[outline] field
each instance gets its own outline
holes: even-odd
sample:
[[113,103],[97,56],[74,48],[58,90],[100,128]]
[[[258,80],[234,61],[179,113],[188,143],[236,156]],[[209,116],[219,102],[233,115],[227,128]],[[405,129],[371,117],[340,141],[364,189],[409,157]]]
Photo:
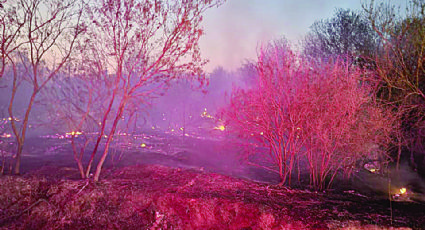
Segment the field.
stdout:
[[[354,182],[350,184],[337,181],[332,189],[321,192],[310,191],[304,186],[295,184],[292,188],[277,185],[278,179],[277,175],[242,163],[231,153],[225,140],[209,140],[201,138],[188,137],[182,142],[180,137],[155,134],[149,134],[139,138],[133,138],[133,144],[112,153],[100,182],[96,183],[89,179],[81,181],[66,139],[33,138],[28,143],[23,163],[24,174],[20,176],[5,175],[0,177],[0,229],[7,229],[422,229],[425,224],[425,204],[417,200],[394,201],[390,202],[385,195]],[[359,174],[356,178],[365,178],[366,174]],[[141,148],[141,142],[146,143]]]

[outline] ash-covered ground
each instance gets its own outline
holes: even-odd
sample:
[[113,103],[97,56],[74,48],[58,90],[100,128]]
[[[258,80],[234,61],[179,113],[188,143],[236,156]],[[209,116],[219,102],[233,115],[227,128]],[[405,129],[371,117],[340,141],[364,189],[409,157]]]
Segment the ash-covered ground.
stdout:
[[[393,173],[390,179],[365,169],[359,171],[349,180],[336,180],[332,189],[321,192],[308,191],[308,183],[293,182],[292,187],[278,186],[279,176],[275,173],[248,164],[237,155],[239,150],[233,142],[222,135],[204,135],[167,133],[156,130],[140,134],[126,135],[115,142],[111,149],[99,183],[95,183],[90,180],[81,180],[73,157],[69,138],[56,135],[29,138],[26,143],[22,163],[23,177],[5,175],[0,178],[2,187],[0,218],[0,226],[4,229],[16,228],[21,229],[104,228],[175,229],[359,229],[386,229],[392,226],[422,229],[425,224],[424,188],[422,180],[404,164],[398,174]],[[92,146],[88,146],[86,156],[88,157]],[[405,193],[399,191],[406,187]]]

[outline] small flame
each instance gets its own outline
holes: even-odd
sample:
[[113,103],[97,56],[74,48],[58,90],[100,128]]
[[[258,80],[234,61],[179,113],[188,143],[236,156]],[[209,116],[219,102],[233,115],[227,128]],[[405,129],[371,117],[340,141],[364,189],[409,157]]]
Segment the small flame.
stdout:
[[20,122],[20,120],[19,119],[15,117],[16,118],[10,117],[6,118],[1,119],[5,121],[7,120],[10,121],[14,120],[15,121]]
[[201,117],[206,118],[208,118],[213,119],[214,117],[209,114],[208,113],[206,108],[203,109],[205,110],[201,113]]
[[400,188],[400,194],[405,194],[407,192],[406,188],[402,187],[404,188]]
[[76,135],[77,136],[82,134],[82,132],[76,131],[70,131],[72,132],[67,132],[66,135],[71,135],[72,136]]
[[143,142],[140,146],[143,148],[147,147],[146,146],[145,142],[144,144]]
[[216,127],[213,128],[221,131],[224,131],[225,130],[225,126],[224,125],[220,125]]
[[13,135],[6,133],[2,133],[4,134],[0,135],[0,137],[7,138],[9,138]]

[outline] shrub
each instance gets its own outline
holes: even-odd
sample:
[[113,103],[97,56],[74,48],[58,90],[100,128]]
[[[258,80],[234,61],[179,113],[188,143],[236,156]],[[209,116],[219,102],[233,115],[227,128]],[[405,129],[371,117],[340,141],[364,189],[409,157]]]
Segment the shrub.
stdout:
[[[337,172],[343,171],[347,174],[352,173],[352,169],[367,159],[387,160],[385,148],[391,140],[391,135],[395,123],[388,109],[377,105],[371,93],[372,86],[362,81],[365,73],[355,67],[339,61],[317,64],[305,61],[298,57],[289,47],[288,43],[282,40],[271,44],[261,50],[256,68],[259,76],[256,86],[248,90],[236,89],[232,94],[230,103],[223,111],[223,117],[227,122],[228,130],[255,146],[267,147],[269,159],[280,176],[282,184],[290,181],[291,176],[295,166],[303,159],[307,162],[310,178],[310,184],[317,189],[324,189],[326,185],[330,185]],[[258,154],[259,148],[254,148],[253,151],[246,151],[247,155]]]

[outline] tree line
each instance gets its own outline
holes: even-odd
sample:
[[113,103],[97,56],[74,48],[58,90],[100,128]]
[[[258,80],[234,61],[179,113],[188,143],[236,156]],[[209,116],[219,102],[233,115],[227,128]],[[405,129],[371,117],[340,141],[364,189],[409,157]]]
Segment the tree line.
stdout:
[[233,90],[230,104],[221,111],[231,133],[251,143],[245,151],[246,158],[255,157],[260,152],[268,161],[270,165],[260,165],[278,173],[282,183],[290,183],[294,172],[298,172],[298,178],[304,169],[309,169],[310,184],[317,189],[323,189],[331,185],[337,173],[349,176],[369,162],[379,162],[382,168],[389,164],[398,164],[402,161],[408,161],[411,167],[425,177],[425,154],[424,150],[425,136],[425,124],[424,120],[425,104],[424,89],[425,85],[424,56],[425,44],[424,23],[425,1],[412,0],[404,11],[386,3],[377,3],[373,0],[364,4],[362,12],[348,9],[337,9],[333,17],[316,21],[301,43],[302,50],[296,53],[285,39],[276,40],[262,46],[258,53],[258,60],[250,63],[241,69],[249,79],[253,88]]
[[[330,186],[337,173],[350,174],[367,162],[376,161],[386,164],[407,159],[413,167],[425,175],[424,135],[425,131],[424,114],[424,15],[425,3],[421,0],[412,0],[405,11],[398,11],[396,7],[383,3],[377,3],[372,0],[363,5],[363,11],[337,9],[332,18],[316,21],[302,41],[302,50],[296,53],[285,39],[273,41],[259,48],[257,61],[245,63],[238,71],[247,85],[232,92],[227,106],[222,109],[222,117],[227,123],[226,130],[247,143],[246,155],[264,154],[271,163],[269,169],[278,172],[282,183],[290,183],[294,172],[299,175],[304,163],[312,184],[317,190]],[[222,0],[167,1],[151,0],[98,0],[94,1],[56,0],[10,0],[2,4],[0,19],[0,34],[2,41],[0,49],[0,87],[9,89],[1,91],[3,102],[8,105],[1,108],[3,117],[9,117],[1,123],[2,132],[8,130],[13,134],[14,173],[19,174],[23,148],[28,130],[35,121],[53,128],[69,131],[74,158],[82,178],[88,178],[93,172],[95,181],[99,180],[102,168],[113,140],[129,138],[122,134],[134,132],[138,119],[146,115],[153,98],[160,96],[178,79],[193,80],[207,86],[208,80],[202,68],[206,62],[201,55],[198,42],[203,33],[202,16],[207,9],[224,4]],[[213,84],[212,90],[219,92],[221,87]],[[24,100],[26,106],[17,106],[18,100]],[[84,162],[83,157],[88,151],[90,160]],[[101,157],[94,167],[96,156]]]
[[[169,82],[178,78],[194,79],[204,83],[205,77],[202,68],[206,61],[201,57],[198,42],[203,33],[202,16],[207,9],[221,5],[224,1],[218,0],[170,1],[148,0],[133,1],[129,0],[116,1],[112,0],[80,1],[72,0],[12,0],[2,3],[0,23],[1,39],[1,80],[6,81],[4,76],[8,76],[6,85],[11,88],[8,112],[11,129],[15,138],[14,173],[19,175],[23,148],[29,126],[30,115],[34,108],[43,103],[50,112],[43,119],[48,122],[58,124],[70,131],[74,156],[82,178],[86,178],[91,174],[94,157],[98,154],[100,144],[105,143],[94,173],[94,180],[98,182],[103,164],[107,156],[110,145],[120,123],[125,122],[127,126],[135,121],[134,117],[149,103],[149,99],[167,88]],[[31,91],[26,107],[20,110],[14,107],[16,98],[23,96],[17,92],[24,84]],[[82,160],[89,143],[95,143],[88,162],[85,166]],[[83,131],[95,131],[95,137],[89,136]],[[83,135],[83,141],[74,141],[79,135]]]

